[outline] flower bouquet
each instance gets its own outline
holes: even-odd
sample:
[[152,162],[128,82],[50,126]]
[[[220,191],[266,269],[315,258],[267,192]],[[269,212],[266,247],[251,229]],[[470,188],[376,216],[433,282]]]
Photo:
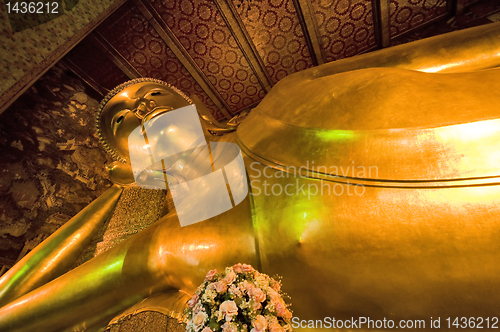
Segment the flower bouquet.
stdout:
[[187,303],[188,307],[185,311],[188,320],[186,332],[241,332],[262,332],[266,331],[275,332],[292,331],[291,322],[292,314],[284,300],[281,290],[281,283],[265,274],[259,272],[249,265],[243,264],[237,264],[231,267],[226,268],[224,273],[218,273],[216,269],[208,272],[204,281],[198,288],[195,294]]

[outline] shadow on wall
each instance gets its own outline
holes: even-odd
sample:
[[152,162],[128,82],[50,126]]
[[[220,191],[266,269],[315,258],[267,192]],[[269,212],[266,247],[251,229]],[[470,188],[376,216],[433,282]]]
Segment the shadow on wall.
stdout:
[[94,115],[101,97],[92,90],[88,89],[85,83],[75,77],[63,66],[59,64],[51,69],[0,116],[0,265],[8,266],[23,256],[67,221],[111,185],[104,167],[105,163],[112,162],[100,145],[95,134],[94,123]]

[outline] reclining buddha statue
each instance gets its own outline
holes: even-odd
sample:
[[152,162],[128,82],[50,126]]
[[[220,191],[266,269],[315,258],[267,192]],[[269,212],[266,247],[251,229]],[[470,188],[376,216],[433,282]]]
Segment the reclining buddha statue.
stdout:
[[69,270],[81,251],[113,209],[123,187],[134,185],[127,141],[131,132],[144,125],[144,121],[193,104],[192,100],[173,87],[153,79],[139,79],[121,85],[105,98],[97,115],[97,128],[106,148],[118,161],[109,169],[115,185],[0,278],[0,331],[38,331],[79,330],[108,323],[114,316],[156,293],[173,297],[171,311],[182,307],[210,269],[223,269],[238,262],[250,264],[263,273],[282,276],[284,290],[292,298],[294,316],[301,320],[320,320],[325,317],[426,320],[425,329],[431,329],[429,318],[468,317],[493,317],[499,314],[500,292],[500,107],[500,52],[500,24],[493,24],[435,37],[334,62],[299,72],[282,79],[237,128],[218,124],[202,115],[203,124],[218,135],[206,140],[236,143],[241,150],[248,178],[248,195],[231,209],[200,222],[182,226],[175,210],[170,212],[152,225],[85,263]]

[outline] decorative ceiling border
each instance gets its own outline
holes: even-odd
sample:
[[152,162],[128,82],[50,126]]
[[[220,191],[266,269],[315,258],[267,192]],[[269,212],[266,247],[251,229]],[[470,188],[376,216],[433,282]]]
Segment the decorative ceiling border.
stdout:
[[109,43],[98,31],[94,31],[93,33],[88,36],[91,38],[93,44],[95,45],[128,77],[131,79],[139,78],[143,76],[142,75]]
[[318,65],[324,64],[326,62],[326,58],[320,43],[318,29],[316,21],[314,15],[313,9],[309,0],[297,0],[301,12],[304,19],[307,31],[306,32],[309,37],[312,47],[312,53],[316,59]]
[[261,84],[268,93],[273,85],[273,84],[271,79],[259,54],[245,28],[231,1],[221,0],[214,0],[214,2],[218,8],[225,22],[239,46],[242,52]]
[[390,33],[390,0],[372,0],[373,15],[374,23],[374,30],[378,48],[384,48],[389,46],[391,38]]

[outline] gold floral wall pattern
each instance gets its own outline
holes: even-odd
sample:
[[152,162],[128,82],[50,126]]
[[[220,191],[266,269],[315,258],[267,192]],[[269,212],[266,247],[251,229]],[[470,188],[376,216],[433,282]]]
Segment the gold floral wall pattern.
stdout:
[[166,1],[152,0],[151,3],[155,9],[197,65],[217,91],[230,110],[234,114],[259,101],[264,97],[265,91],[250,67],[248,62],[220,13],[214,2],[206,1],[170,0]]
[[271,79],[274,84],[283,78],[294,72],[303,70],[313,66],[313,62],[296,8],[292,0],[283,0],[254,2],[252,3],[246,1],[236,0],[232,0],[233,3],[248,33],[260,56]]
[[397,36],[411,29],[422,25],[434,19],[441,17],[447,13],[447,4],[446,0],[390,0],[390,22],[391,20],[390,30],[391,36]]
[[317,24],[320,42],[327,62],[336,60],[354,55],[375,47],[375,42],[373,22],[373,15],[371,2],[362,0],[351,1],[349,0],[331,1],[317,0],[311,0]]

